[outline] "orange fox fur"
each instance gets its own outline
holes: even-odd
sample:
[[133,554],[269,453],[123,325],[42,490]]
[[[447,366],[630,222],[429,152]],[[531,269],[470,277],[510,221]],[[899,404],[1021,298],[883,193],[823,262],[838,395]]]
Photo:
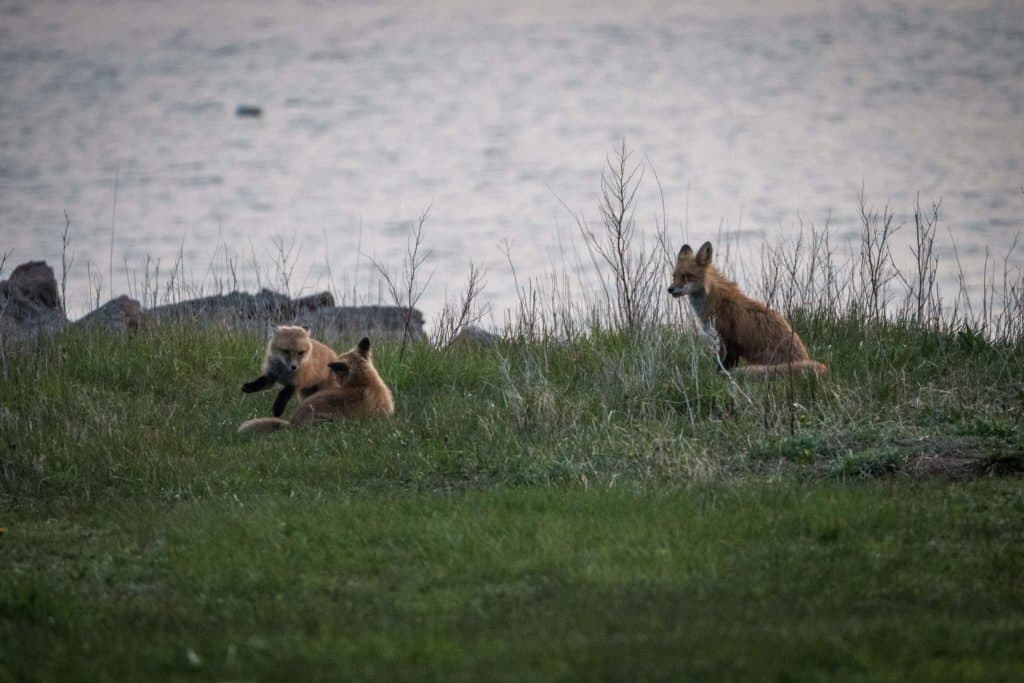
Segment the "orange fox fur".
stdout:
[[[828,372],[827,366],[810,358],[803,342],[780,313],[743,294],[735,283],[722,276],[711,263],[712,247],[711,242],[705,242],[695,254],[689,245],[684,245],[679,252],[669,293],[676,298],[686,295],[702,323],[706,326],[713,325],[720,340],[719,357],[723,368],[748,375],[769,376],[777,374],[810,372],[820,375]],[[748,364],[736,368],[741,359]]]
[[338,356],[330,347],[312,338],[308,329],[300,326],[277,325],[268,343],[262,367],[262,375],[256,379],[243,385],[242,392],[249,393],[270,389],[276,382],[284,385],[274,402],[272,412],[273,416],[280,416],[294,392],[299,391],[300,399],[304,399],[322,389],[339,385],[336,378],[327,365],[337,360]]
[[355,348],[341,355],[327,366],[337,379],[340,386],[322,390],[308,397],[301,403],[290,421],[277,418],[258,418],[245,422],[238,428],[238,432],[265,433],[288,427],[344,418],[366,418],[391,416],[394,411],[394,400],[391,392],[378,373],[372,361],[369,339],[364,337]]

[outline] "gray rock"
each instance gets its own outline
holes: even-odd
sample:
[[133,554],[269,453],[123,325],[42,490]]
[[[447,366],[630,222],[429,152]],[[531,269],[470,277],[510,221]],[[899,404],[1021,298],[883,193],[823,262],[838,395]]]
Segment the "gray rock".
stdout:
[[196,322],[221,324],[232,327],[264,326],[268,323],[282,322],[294,318],[295,306],[290,298],[264,288],[257,295],[235,291],[228,294],[209,296],[156,307],[146,310],[147,319],[159,324],[166,323]]
[[61,304],[53,269],[43,261],[32,261],[17,266],[8,280],[0,282],[0,335],[5,339],[26,339],[42,334],[51,334],[64,328],[68,323]]
[[144,324],[145,318],[140,302],[123,295],[108,302],[99,308],[73,323],[73,326],[92,327],[99,327],[110,330],[123,331],[139,329]]
[[53,269],[44,261],[30,261],[17,266],[13,271],[9,279],[0,283],[0,295],[19,299],[45,309],[56,310],[61,308],[59,294]]
[[501,337],[476,326],[468,326],[461,331],[447,346],[452,347],[462,345],[484,347],[494,346],[501,341]]
[[291,305],[296,313],[303,311],[315,311],[324,308],[330,308],[335,306],[335,301],[333,295],[329,292],[325,291],[316,294],[291,300]]
[[361,306],[357,307],[327,307],[309,311],[299,311],[293,323],[308,326],[317,338],[329,344],[336,344],[341,341],[353,341],[367,335],[373,340],[386,339],[399,340],[404,337],[408,325],[408,338],[413,341],[419,341],[425,339],[423,315],[419,310],[393,306]]
[[423,314],[418,310],[392,306],[337,307],[332,293],[326,291],[295,299],[265,289],[254,295],[240,292],[201,298],[170,305],[155,307],[144,312],[147,320],[157,324],[188,322],[221,325],[229,328],[262,330],[272,324],[294,324],[308,326],[317,338],[329,344],[354,341],[362,336],[369,336],[373,339],[402,339],[408,323],[408,335],[411,340],[425,339]]

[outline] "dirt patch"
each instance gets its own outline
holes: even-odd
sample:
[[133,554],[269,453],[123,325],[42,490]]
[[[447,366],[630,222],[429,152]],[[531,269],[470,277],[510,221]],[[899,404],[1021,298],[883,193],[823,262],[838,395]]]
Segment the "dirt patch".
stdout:
[[849,479],[902,478],[925,479],[939,478],[957,481],[963,481],[987,477],[1024,477],[1024,448],[1011,440],[971,436],[951,436],[947,437],[917,437],[891,440],[853,452],[838,454],[819,454],[810,462],[799,462],[786,458],[778,458],[762,465],[776,472],[810,473],[812,477]]
[[1011,448],[1007,449],[1005,444],[993,444],[990,440],[967,437],[939,440],[926,441],[926,448],[910,455],[905,462],[904,471],[912,476],[925,478],[939,477],[957,480],[964,480],[994,476],[1019,476],[1024,474],[1024,454],[1018,449]]

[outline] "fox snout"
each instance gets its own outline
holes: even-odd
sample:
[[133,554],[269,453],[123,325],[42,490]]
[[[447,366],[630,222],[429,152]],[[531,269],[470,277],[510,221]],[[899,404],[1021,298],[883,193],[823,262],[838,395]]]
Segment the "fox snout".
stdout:
[[278,355],[268,359],[268,367],[271,373],[282,378],[285,377],[290,376],[295,372],[296,366]]
[[701,292],[703,288],[703,284],[691,279],[680,285],[674,284],[668,287],[668,292],[675,298],[697,294]]

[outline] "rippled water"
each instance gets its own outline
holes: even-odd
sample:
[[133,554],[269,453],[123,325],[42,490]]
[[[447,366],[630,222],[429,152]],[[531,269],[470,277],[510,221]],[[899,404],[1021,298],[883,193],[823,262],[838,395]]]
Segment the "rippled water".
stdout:
[[[148,257],[161,262],[162,279],[181,253],[193,281],[212,285],[218,253],[233,253],[244,285],[273,282],[276,235],[293,248],[292,290],[316,290],[332,284],[373,293],[367,256],[398,265],[410,221],[430,206],[425,234],[434,278],[421,306],[431,315],[448,290],[461,286],[469,259],[489,269],[487,295],[499,311],[512,300],[504,241],[521,278],[555,269],[575,230],[566,206],[596,218],[600,174],[606,157],[622,140],[658,174],[671,228],[697,242],[729,230],[749,253],[803,221],[830,222],[839,238],[855,231],[860,188],[874,204],[890,203],[904,219],[919,192],[924,201],[942,198],[943,223],[954,235],[972,286],[986,249],[1002,257],[1024,221],[1024,2],[823,2],[694,2],[456,3],[210,2],[0,1],[0,249],[14,251],[9,264],[40,257],[58,264],[65,209],[71,220],[70,311],[84,313],[89,297],[88,271],[101,274],[105,294],[128,292],[131,269],[138,279]],[[636,216],[649,227],[662,212],[656,183],[648,171]],[[235,116],[240,103],[261,106],[259,119]]]

